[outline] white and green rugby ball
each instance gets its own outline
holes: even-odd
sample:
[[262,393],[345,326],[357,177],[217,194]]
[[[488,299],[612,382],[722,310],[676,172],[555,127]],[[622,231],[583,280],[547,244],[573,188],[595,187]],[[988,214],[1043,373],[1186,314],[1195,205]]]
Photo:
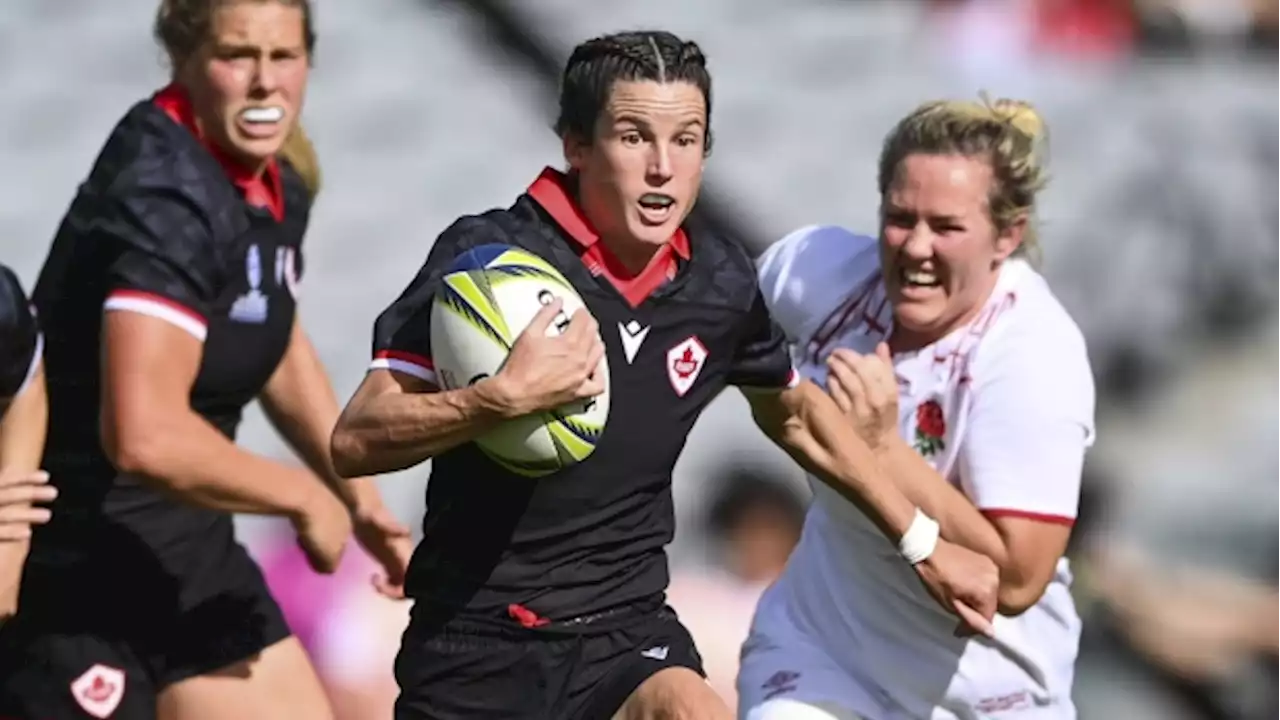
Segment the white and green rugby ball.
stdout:
[[[443,389],[461,389],[500,371],[512,345],[542,307],[556,297],[562,301],[562,312],[547,330],[549,335],[563,333],[573,313],[585,306],[581,297],[564,276],[547,261],[525,250],[510,245],[488,244],[461,252],[444,275],[431,311],[431,350],[436,372]],[[605,391],[595,398],[504,422],[474,441],[496,463],[521,476],[538,477],[553,473],[582,461],[592,454],[605,428],[610,402],[608,361],[602,357],[597,373],[604,381]]]

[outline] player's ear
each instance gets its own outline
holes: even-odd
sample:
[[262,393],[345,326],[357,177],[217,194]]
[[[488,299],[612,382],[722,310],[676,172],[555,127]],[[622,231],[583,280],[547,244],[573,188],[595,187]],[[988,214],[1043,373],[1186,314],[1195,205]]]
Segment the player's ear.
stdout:
[[1016,217],[1003,231],[998,231],[995,241],[995,260],[997,264],[1004,261],[1010,256],[1022,245],[1030,218],[1023,214]]
[[563,152],[566,162],[571,170],[580,170],[585,163],[591,144],[577,133],[571,131],[565,133],[562,137]]

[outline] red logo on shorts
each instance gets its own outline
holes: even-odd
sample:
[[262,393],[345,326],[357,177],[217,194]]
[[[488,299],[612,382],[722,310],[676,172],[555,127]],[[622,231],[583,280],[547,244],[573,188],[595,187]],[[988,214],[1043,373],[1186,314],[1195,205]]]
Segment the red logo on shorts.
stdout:
[[70,684],[72,694],[76,701],[89,715],[104,720],[110,717],[122,701],[125,689],[126,675],[120,669],[96,663]]
[[670,381],[678,396],[684,396],[695,382],[703,366],[709,352],[697,336],[691,336],[670,349],[667,353],[667,369]]

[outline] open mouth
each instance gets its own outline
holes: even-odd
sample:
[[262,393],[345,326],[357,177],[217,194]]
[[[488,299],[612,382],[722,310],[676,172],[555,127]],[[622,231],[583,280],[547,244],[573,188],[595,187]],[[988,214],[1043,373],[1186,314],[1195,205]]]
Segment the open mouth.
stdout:
[[668,195],[657,193],[647,193],[639,198],[638,203],[640,207],[642,219],[653,224],[661,224],[666,222],[671,216],[676,206],[676,200]]
[[905,294],[910,294],[930,291],[941,286],[940,278],[935,272],[918,269],[899,269],[897,276],[898,285]]

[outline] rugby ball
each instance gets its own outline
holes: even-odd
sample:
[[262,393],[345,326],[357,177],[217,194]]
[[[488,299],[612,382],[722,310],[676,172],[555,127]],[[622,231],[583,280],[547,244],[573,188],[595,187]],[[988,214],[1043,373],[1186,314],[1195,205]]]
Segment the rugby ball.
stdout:
[[[431,310],[431,350],[436,373],[443,390],[467,387],[499,372],[513,344],[543,306],[558,297],[562,302],[562,311],[548,329],[548,336],[563,333],[575,311],[586,306],[578,293],[559,271],[534,253],[506,244],[487,244],[464,251],[453,262],[443,277]],[[609,377],[607,361],[603,357],[597,372],[606,386],[602,395],[556,409],[506,421],[474,441],[491,459],[512,472],[529,478],[548,475],[586,459],[593,451],[603,432],[609,411]]]

